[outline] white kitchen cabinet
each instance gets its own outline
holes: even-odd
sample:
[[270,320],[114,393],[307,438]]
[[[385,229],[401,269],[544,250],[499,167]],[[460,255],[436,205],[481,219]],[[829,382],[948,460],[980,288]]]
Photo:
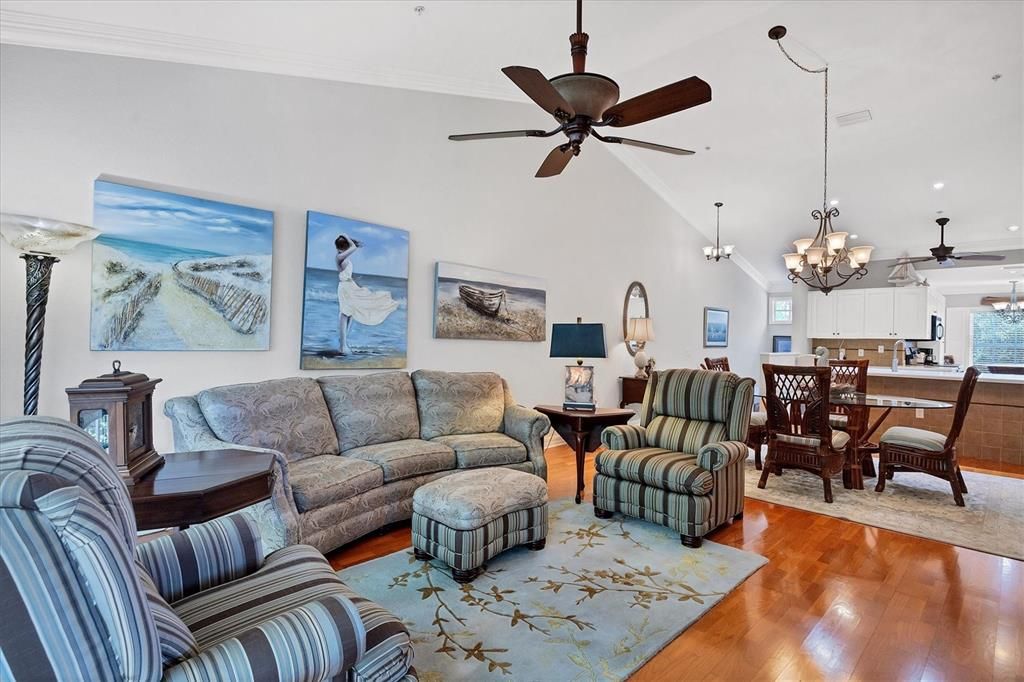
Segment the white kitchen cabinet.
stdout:
[[862,338],[870,339],[889,338],[894,337],[894,314],[895,306],[894,289],[865,289],[865,320]]
[[924,287],[916,287],[912,288],[894,289],[894,338],[909,339],[921,339],[931,337],[930,322],[931,307],[928,300],[928,289]]
[[862,338],[865,325],[866,301],[865,289],[835,292],[831,296],[835,298],[835,326],[836,336],[843,338]]
[[809,293],[808,298],[808,338],[827,338],[836,336],[836,315],[835,298],[821,293]]

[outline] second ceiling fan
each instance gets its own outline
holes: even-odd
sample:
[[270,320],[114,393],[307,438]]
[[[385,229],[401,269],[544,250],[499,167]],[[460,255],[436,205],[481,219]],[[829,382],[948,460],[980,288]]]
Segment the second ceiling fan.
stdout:
[[614,128],[631,126],[685,110],[710,101],[712,97],[711,88],[706,82],[695,76],[667,85],[619,103],[619,85],[613,80],[603,75],[584,71],[589,35],[582,31],[582,0],[577,0],[577,30],[570,37],[573,71],[548,80],[538,69],[521,66],[509,66],[501,69],[524,93],[555,118],[559,125],[554,130],[520,130],[450,135],[449,140],[460,141],[517,137],[550,137],[562,132],[569,140],[551,150],[537,171],[536,177],[551,177],[561,173],[573,157],[579,154],[582,143],[590,135],[604,143],[619,144],[679,155],[692,155],[694,151],[615,136],[600,135],[595,128],[609,126]]
[[945,229],[950,220],[943,216],[935,221],[940,228],[940,244],[930,249],[932,255],[917,257],[905,257],[898,259],[898,265],[928,262],[933,260],[944,266],[953,266],[959,260],[992,261],[1004,261],[1005,256],[997,254],[975,253],[954,253],[955,247],[946,245],[944,241]]

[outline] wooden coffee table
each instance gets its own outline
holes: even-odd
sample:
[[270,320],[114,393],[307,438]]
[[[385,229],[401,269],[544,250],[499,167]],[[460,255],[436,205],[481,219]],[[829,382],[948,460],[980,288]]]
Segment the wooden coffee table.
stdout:
[[225,449],[219,450],[173,453],[165,455],[163,465],[150,472],[129,489],[138,529],[145,530],[175,527],[184,528],[192,524],[202,523],[270,498],[273,482],[273,455],[242,450]]
[[537,405],[534,409],[548,416],[554,429],[575,451],[577,476],[577,489],[575,501],[578,505],[582,500],[582,494],[585,488],[584,473],[584,465],[587,452],[594,452],[601,444],[601,432],[608,426],[626,424],[635,414],[632,410],[613,408],[598,408],[592,411],[566,410],[560,406],[550,405]]

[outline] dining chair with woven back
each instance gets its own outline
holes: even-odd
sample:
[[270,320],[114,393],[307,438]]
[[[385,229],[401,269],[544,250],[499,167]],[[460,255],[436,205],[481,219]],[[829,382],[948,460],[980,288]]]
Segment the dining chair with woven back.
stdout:
[[758,487],[764,489],[771,473],[779,474],[782,469],[800,469],[819,475],[822,481],[825,502],[833,503],[831,479],[842,472],[847,459],[847,450],[850,439],[849,434],[832,428],[830,424],[830,402],[831,370],[827,367],[801,367],[764,364],[763,368],[766,389],[768,448]]
[[875,491],[884,492],[886,478],[892,478],[895,472],[921,472],[949,481],[956,506],[966,506],[962,495],[968,492],[957,458],[956,442],[962,429],[979,375],[978,369],[972,366],[967,369],[961,382],[951,428],[946,435],[922,429],[900,426],[890,427],[881,437],[880,444],[878,480]]
[[[865,475],[875,476],[875,469],[872,454],[878,452],[878,445],[866,441],[866,434],[870,413],[868,409],[843,405],[831,404],[830,421],[831,428],[851,433],[855,427],[860,442],[854,445],[858,450],[857,456],[861,458],[861,467]],[[861,360],[829,360],[829,366],[831,373],[831,391],[844,390],[863,394],[867,392],[869,359]]]
[[[746,442],[747,446],[754,451],[755,470],[762,470],[762,447],[767,441],[767,433],[766,429],[767,417],[764,410],[752,411]],[[706,357],[701,365],[701,369],[716,371],[729,372],[730,368],[728,357],[724,356],[717,358]]]

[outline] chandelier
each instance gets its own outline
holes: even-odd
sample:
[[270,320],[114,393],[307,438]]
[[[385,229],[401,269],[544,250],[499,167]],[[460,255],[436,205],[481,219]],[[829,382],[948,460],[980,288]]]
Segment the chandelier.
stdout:
[[1002,318],[1011,323],[1016,324],[1024,322],[1024,308],[1018,300],[1016,290],[1017,280],[1011,281],[1011,291],[1009,301],[993,301],[991,305]]
[[720,245],[720,209],[724,204],[721,202],[716,202],[716,239],[715,246],[706,246],[702,248],[707,261],[713,260],[717,262],[723,258],[730,259],[735,246],[727,243],[724,247]]
[[819,290],[826,294],[855,277],[860,280],[867,272],[866,265],[869,261],[873,246],[847,247],[848,232],[833,230],[832,219],[840,214],[836,206],[827,206],[828,188],[828,65],[818,69],[809,69],[796,62],[783,47],[780,39],[786,35],[785,26],[775,26],[768,33],[769,37],[776,42],[784,56],[792,63],[805,72],[813,74],[824,73],[824,163],[822,208],[813,210],[810,216],[819,222],[815,237],[794,240],[796,252],[783,255],[790,280],[795,283],[802,281],[810,288]]

